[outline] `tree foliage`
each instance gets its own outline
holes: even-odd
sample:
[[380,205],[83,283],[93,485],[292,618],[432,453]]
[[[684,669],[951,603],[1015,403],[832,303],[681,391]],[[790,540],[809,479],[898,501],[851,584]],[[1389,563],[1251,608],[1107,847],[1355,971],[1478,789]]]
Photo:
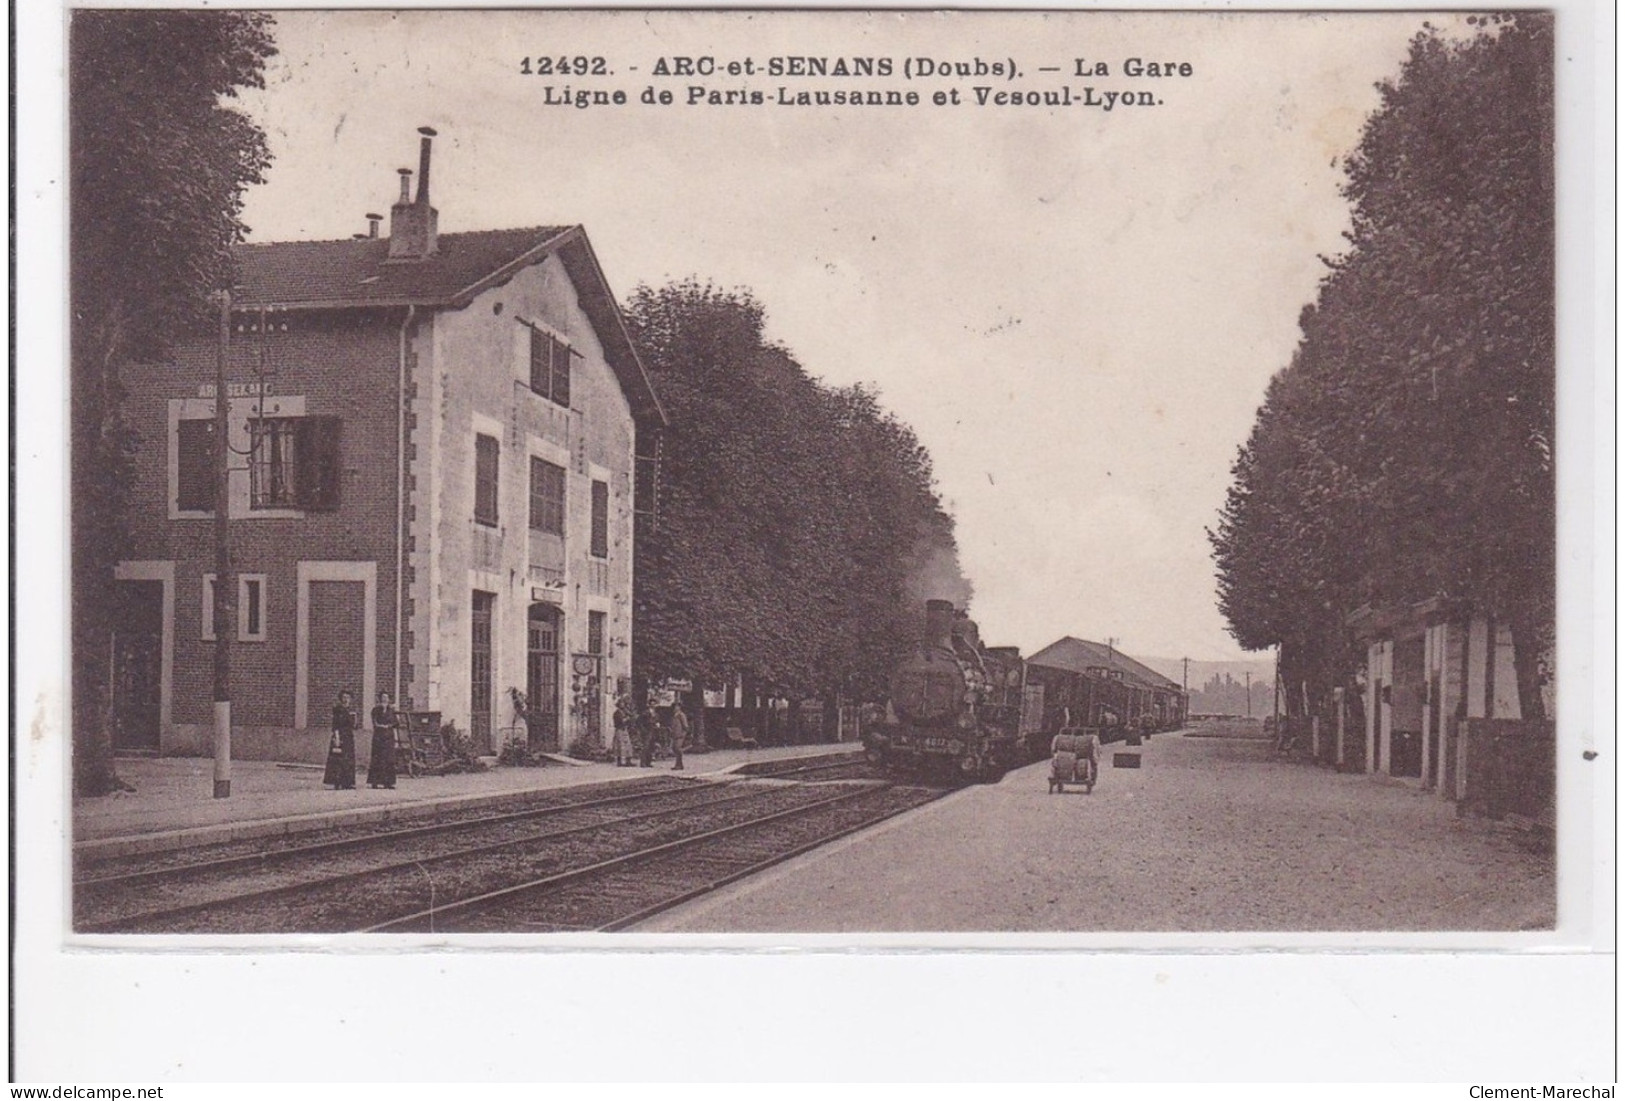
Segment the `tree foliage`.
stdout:
[[230,246],[244,236],[240,215],[244,188],[260,181],[270,158],[262,131],[227,102],[242,88],[263,86],[263,64],[275,52],[268,15],[245,12],[78,10],[70,27],[71,437],[72,444],[73,602],[75,781],[80,792],[97,793],[121,786],[111,763],[111,721],[105,664],[87,656],[108,653],[113,572],[126,541],[124,511],[134,439],[120,414],[119,363],[162,356],[167,343],[206,317],[210,293],[230,284]]
[[926,595],[968,598],[970,588],[958,571],[952,525],[934,490],[929,456],[911,430],[881,407],[873,390],[860,386],[832,389],[811,379],[788,350],[765,339],[765,310],[747,290],[728,291],[690,279],[658,289],[639,287],[627,306],[628,323],[671,422],[664,439],[659,524],[639,545],[636,639],[638,667],[650,675],[691,677],[717,683],[741,672],[785,690],[873,695],[897,647],[914,636]]
[[1359,604],[1399,604],[1443,595],[1511,624],[1526,715],[1540,715],[1540,659],[1551,647],[1555,601],[1555,371],[1552,20],[1543,13],[1486,18],[1467,40],[1452,40],[1431,29],[1416,37],[1398,80],[1380,85],[1382,101],[1345,166],[1353,219],[1347,254],[1331,264],[1315,303],[1301,315],[1301,341],[1292,362],[1272,381],[1250,438],[1240,451],[1219,525],[1210,535],[1218,570],[1220,603],[1235,636],[1248,649],[1281,644],[1283,669],[1315,695],[1350,667],[1353,655],[1342,621]]

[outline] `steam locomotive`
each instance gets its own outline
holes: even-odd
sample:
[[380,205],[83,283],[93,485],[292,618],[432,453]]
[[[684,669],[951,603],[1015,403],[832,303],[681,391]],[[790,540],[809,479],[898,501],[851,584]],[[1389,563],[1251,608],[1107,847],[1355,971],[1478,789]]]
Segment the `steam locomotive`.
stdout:
[[974,622],[947,600],[929,600],[926,605],[926,624],[921,642],[893,669],[885,724],[864,732],[867,757],[890,771],[995,783],[1008,769],[1031,760],[1040,722],[1030,706],[1024,709],[1024,663],[1015,647],[984,648]]
[[1027,663],[1015,647],[984,647],[975,623],[948,600],[929,600],[922,639],[892,670],[885,722],[862,733],[868,758],[894,774],[945,780],[996,782],[1010,769],[1047,756],[1052,737],[1064,729],[1093,729],[1103,741],[1137,740],[1153,731],[1176,728],[1184,719],[1184,695],[1127,683],[1119,672],[1106,667],[1079,672]]

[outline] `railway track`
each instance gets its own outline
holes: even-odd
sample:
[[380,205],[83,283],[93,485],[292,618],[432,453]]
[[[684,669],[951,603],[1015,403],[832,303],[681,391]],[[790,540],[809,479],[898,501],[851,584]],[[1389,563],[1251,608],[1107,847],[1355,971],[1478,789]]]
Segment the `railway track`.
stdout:
[[843,789],[805,805],[755,817],[681,839],[629,852],[599,863],[540,878],[379,923],[366,931],[449,933],[612,931],[622,930],[663,911],[942,796],[945,792],[926,788],[867,785]]
[[450,830],[545,816],[592,807],[623,804],[659,791],[691,790],[687,782],[658,776],[618,783],[597,784],[539,796],[535,791],[465,809],[431,808],[429,812],[408,820],[416,824],[353,825],[148,853],[76,861],[75,891],[166,878],[245,869],[297,857],[331,853],[383,840],[400,841]]
[[626,784],[613,785],[618,794],[554,802],[544,806],[289,845],[262,852],[211,853],[206,859],[96,870],[74,884],[75,930],[92,933],[182,932],[275,933],[340,932],[386,926],[398,915],[440,910],[450,903],[498,892],[513,884],[570,874],[738,825],[783,820],[777,816],[845,797],[815,785],[753,783],[747,780],[710,784],[650,779],[628,793]]
[[856,753],[800,758],[746,765],[738,770],[737,775],[806,782],[824,782],[836,780],[880,780],[886,777],[860,752]]

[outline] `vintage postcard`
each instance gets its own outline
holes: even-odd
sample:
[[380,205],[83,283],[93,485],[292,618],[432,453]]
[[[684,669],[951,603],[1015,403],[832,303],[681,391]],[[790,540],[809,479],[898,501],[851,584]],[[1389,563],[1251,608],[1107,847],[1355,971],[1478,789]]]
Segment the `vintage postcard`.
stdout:
[[[1612,933],[1614,754],[1607,649],[1611,400],[1597,239],[1591,16],[1562,10],[225,10],[85,7],[65,11],[61,293],[60,488],[64,669],[18,716],[18,834],[58,901],[27,922],[88,967],[160,973],[200,948],[307,975],[290,950],[319,946],[350,972],[422,974],[450,950],[503,953],[458,965],[468,985],[496,958],[599,975],[745,965],[754,949],[861,952],[881,970],[924,948],[998,986],[1036,968],[1165,971],[1078,952],[1162,952],[1201,984],[1348,981],[1334,950],[1432,982],[1461,965],[1498,990],[1534,950],[1558,960],[1527,997],[1586,1004]],[[1537,1043],[1571,1077],[1582,1045],[1554,1013]],[[1469,1030],[1456,1077],[1477,1057],[1522,1067],[1490,1029]],[[1281,949],[1319,961],[1306,979]]]

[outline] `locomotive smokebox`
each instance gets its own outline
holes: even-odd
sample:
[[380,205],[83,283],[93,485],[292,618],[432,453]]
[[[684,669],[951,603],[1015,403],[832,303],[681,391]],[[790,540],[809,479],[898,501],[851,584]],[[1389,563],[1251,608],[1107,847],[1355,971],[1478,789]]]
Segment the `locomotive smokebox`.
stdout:
[[950,600],[933,599],[926,602],[926,612],[925,629],[923,641],[929,646],[943,648],[951,648],[952,633],[956,615],[956,608]]

